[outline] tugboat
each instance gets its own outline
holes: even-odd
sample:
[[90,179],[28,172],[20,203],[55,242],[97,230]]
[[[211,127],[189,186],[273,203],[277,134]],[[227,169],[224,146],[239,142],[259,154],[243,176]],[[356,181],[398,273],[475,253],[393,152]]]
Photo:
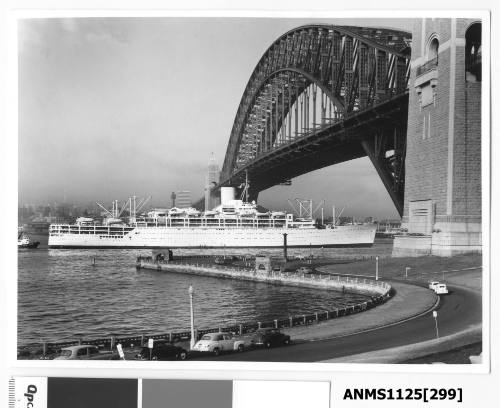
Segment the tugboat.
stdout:
[[18,249],[21,248],[36,248],[39,246],[40,242],[36,241],[31,241],[30,237],[22,232],[18,235]]

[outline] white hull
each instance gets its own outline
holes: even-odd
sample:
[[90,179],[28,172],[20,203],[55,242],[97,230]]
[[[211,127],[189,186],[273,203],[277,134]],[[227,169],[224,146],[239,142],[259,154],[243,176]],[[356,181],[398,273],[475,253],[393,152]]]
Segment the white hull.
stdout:
[[122,235],[118,235],[67,233],[53,234],[49,235],[49,247],[58,248],[198,248],[257,248],[282,247],[284,240],[283,233],[287,234],[287,247],[316,247],[369,246],[373,244],[375,236],[375,226],[358,226],[354,225],[323,229],[309,228],[228,228],[222,229],[214,228],[137,227]]

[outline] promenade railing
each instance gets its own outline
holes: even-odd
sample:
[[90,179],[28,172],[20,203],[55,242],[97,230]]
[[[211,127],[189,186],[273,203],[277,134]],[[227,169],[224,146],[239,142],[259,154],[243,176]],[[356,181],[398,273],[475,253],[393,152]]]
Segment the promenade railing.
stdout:
[[[392,295],[392,290],[390,285],[384,282],[365,278],[325,274],[301,274],[294,272],[271,271],[267,276],[266,280],[284,280],[300,283],[323,283],[334,282],[338,284],[353,285],[361,285],[372,288],[379,293],[367,297],[367,300],[327,310],[320,310],[310,313],[278,318],[266,321],[239,322],[227,325],[195,330],[195,340],[200,339],[204,334],[214,332],[228,332],[241,336],[252,333],[261,328],[290,328],[315,324],[324,321],[354,314],[370,309],[387,301]],[[18,352],[29,350],[35,350],[35,354],[47,355],[55,353],[65,347],[84,344],[95,345],[102,349],[114,350],[118,343],[123,347],[144,346],[149,338],[156,340],[165,340],[175,343],[191,340],[191,330],[185,330],[170,331],[160,334],[144,333],[132,336],[112,336],[95,339],[86,339],[82,338],[63,342],[46,342],[34,343],[19,347]],[[214,273],[222,271],[243,277],[250,277],[254,269],[223,265],[201,265],[207,269],[212,269]],[[165,261],[154,263],[159,266],[169,263],[173,266],[183,266],[189,268],[200,268],[200,263],[188,263]],[[145,262],[149,261],[148,257],[142,257]]]

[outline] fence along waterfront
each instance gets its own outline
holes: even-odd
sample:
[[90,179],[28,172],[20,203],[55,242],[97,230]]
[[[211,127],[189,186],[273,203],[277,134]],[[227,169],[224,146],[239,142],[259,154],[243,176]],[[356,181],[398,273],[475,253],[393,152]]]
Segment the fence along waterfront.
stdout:
[[[252,333],[261,328],[290,328],[315,324],[324,321],[354,314],[370,309],[387,301],[392,295],[390,285],[384,282],[336,275],[320,275],[316,277],[312,275],[302,275],[298,277],[293,273],[273,272],[270,277],[276,279],[267,281],[271,283],[281,283],[277,279],[292,278],[298,283],[306,283],[326,281],[349,285],[361,285],[372,288],[375,293],[369,300],[331,310],[321,310],[315,313],[292,316],[287,318],[275,319],[264,322],[244,322],[223,327],[215,327],[195,330],[196,341],[206,333],[217,332],[229,332],[240,335]],[[65,347],[83,344],[94,345],[104,349],[114,350],[118,343],[123,347],[142,346],[147,343],[147,339],[151,338],[155,340],[167,340],[174,343],[192,339],[190,330],[185,331],[173,331],[165,333],[149,335],[145,334],[119,337],[112,336],[104,338],[89,340],[80,339],[71,341],[50,343],[40,343],[23,346],[20,350],[28,350],[36,347],[41,348],[43,355],[53,353]],[[241,272],[249,272],[242,268]],[[185,264],[182,266],[197,266]],[[213,269],[219,271],[219,267]]]

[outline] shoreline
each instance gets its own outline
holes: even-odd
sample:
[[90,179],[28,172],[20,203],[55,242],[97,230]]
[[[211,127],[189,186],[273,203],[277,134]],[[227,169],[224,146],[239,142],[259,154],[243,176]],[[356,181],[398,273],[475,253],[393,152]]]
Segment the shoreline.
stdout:
[[[375,308],[363,311],[363,313],[349,314],[349,318],[338,317],[332,320],[311,319],[303,324],[291,328],[283,327],[282,331],[292,336],[292,341],[298,344],[359,334],[364,332],[378,329],[413,319],[432,310],[436,307],[437,295],[426,287],[426,282],[439,276],[439,281],[444,276],[446,283],[452,283],[469,288],[480,296],[482,271],[480,266],[481,256],[459,256],[436,261],[436,257],[426,257],[403,259],[389,259],[381,260],[379,266],[379,277],[390,283],[395,295],[386,303],[380,304]],[[311,266],[325,275],[337,276],[343,272],[347,278],[351,275],[364,275],[363,280],[371,277],[370,270],[374,264],[373,260],[344,263],[324,264],[321,259],[315,259]],[[461,346],[477,342],[480,331],[480,321],[473,336],[466,337],[466,341],[453,341],[449,346]],[[428,349],[420,347],[417,355],[409,354],[407,360],[442,350],[435,347],[436,342],[430,342],[432,347]],[[411,264],[412,269],[408,277],[404,277],[404,268],[406,264]],[[355,354],[346,359],[352,358],[352,362],[356,359]],[[446,269],[438,270],[442,265],[446,265]],[[369,358],[378,359],[375,354]],[[338,362],[333,359],[327,362]]]
[[[366,296],[366,300],[351,304],[331,310],[320,310],[311,314],[297,315],[265,322],[244,322],[229,326],[199,329],[194,330],[197,338],[207,333],[217,331],[233,332],[243,337],[252,333],[257,329],[273,327],[283,329],[299,326],[304,327],[309,327],[322,321],[334,319],[367,311],[389,300],[392,294],[392,287],[387,283],[364,278],[334,277],[330,275],[304,274],[281,272],[257,273],[253,270],[219,265],[209,265],[181,264],[174,262],[152,262],[147,258],[138,257],[136,268],[154,270],[165,272],[193,274],[218,278],[244,280],[272,284],[348,292],[354,293]],[[18,348],[18,353],[34,355],[50,355],[61,348],[81,344],[88,344],[95,345],[101,348],[114,350],[116,344],[121,343],[124,348],[138,344],[144,344],[147,336],[143,335],[123,336],[84,340],[36,344],[28,345]],[[191,340],[191,331],[174,331],[164,334],[152,335],[148,337],[158,340],[165,339],[175,343],[181,343]]]

